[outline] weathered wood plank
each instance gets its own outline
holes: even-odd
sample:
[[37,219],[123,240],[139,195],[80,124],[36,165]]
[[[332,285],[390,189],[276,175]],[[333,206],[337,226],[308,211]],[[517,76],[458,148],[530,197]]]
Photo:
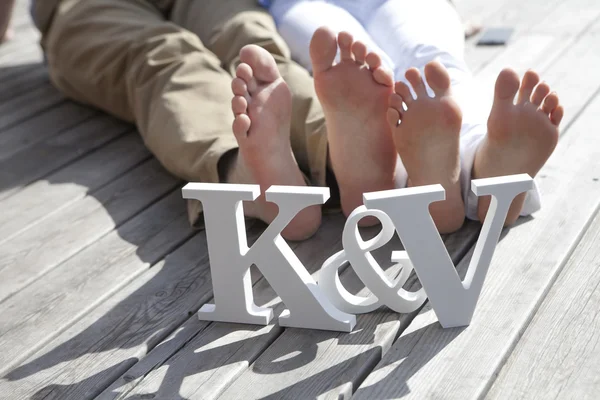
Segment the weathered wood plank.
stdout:
[[26,92],[43,85],[47,85],[47,76],[45,67],[43,65],[43,57],[41,49],[38,43],[40,35],[30,23],[26,23],[25,27],[19,29],[12,40],[6,43],[0,44],[0,103],[6,102],[11,100]]
[[465,18],[473,18],[481,22],[489,21],[493,17],[505,13],[509,10],[514,9],[515,5],[521,4],[516,0],[500,0],[493,3],[486,3],[476,0],[451,0],[452,4],[456,7],[459,13]]
[[522,399],[526,398],[555,399],[597,399],[600,392],[600,328],[599,324],[600,298],[600,245],[600,215],[597,215],[586,234],[578,246],[514,350],[486,398],[491,399]]
[[[496,57],[477,71],[475,77],[477,85],[483,100],[480,105],[485,112],[491,108],[493,97],[494,83],[499,73],[503,68],[512,67],[521,75],[529,68],[533,68],[542,73],[542,79],[547,80],[546,71],[551,70],[556,71],[555,63],[565,64],[564,53],[572,54],[572,47],[579,46],[579,36],[583,34],[583,39],[590,36],[597,25],[600,14],[600,4],[587,0],[573,0],[562,3],[540,21],[527,33],[521,36],[517,36],[516,40],[505,49],[501,50],[494,49],[497,53]],[[548,25],[557,25],[557,21],[562,21],[565,16],[570,23],[566,22],[561,23],[565,31],[548,29]],[[570,67],[573,67],[573,59],[569,58]],[[555,85],[560,84],[561,80],[552,82]],[[568,104],[566,98],[562,103]],[[489,50],[481,49],[483,53]],[[534,19],[529,23],[535,23]],[[584,8],[585,13],[581,13]]]
[[32,21],[31,23],[30,8],[32,3],[31,0],[16,0],[13,17],[13,27],[18,27],[25,24],[31,27]]
[[[122,308],[107,313],[104,318],[94,309],[99,305],[114,304],[114,293],[141,274],[192,235],[187,218],[180,191],[175,191],[118,229],[105,236],[52,271],[41,280],[28,287],[1,304],[0,344],[2,361],[1,374],[5,373],[29,355],[53,339],[82,318],[89,321],[89,315],[95,315],[99,322],[92,319],[92,323],[102,324],[114,334],[124,334],[120,345],[109,340],[104,344],[115,350],[122,346],[126,348],[133,345],[133,334],[146,338],[143,334],[151,334],[144,323],[164,307],[162,294],[157,291],[151,292],[148,307],[144,297],[140,299],[134,294]],[[52,359],[57,365],[70,360],[69,351],[83,351],[84,342],[67,343],[67,353],[51,354],[57,357]],[[85,350],[89,351],[87,358],[98,350],[97,346],[106,338],[92,334],[86,338],[92,342]],[[9,393],[3,378],[0,382],[1,393]],[[83,369],[70,376],[75,379],[88,372]],[[136,301],[142,301],[132,316],[130,312]],[[124,324],[130,324],[130,330],[126,335],[122,330]],[[19,383],[19,386],[33,383],[29,381]],[[18,393],[11,393],[11,398],[18,398]],[[160,330],[154,330],[152,334],[158,334]],[[42,363],[50,361],[45,357]],[[172,294],[176,299],[179,293]],[[124,317],[120,322],[117,317]],[[32,395],[35,390],[27,394]]]
[[10,196],[20,190],[26,185],[38,179],[51,174],[58,169],[126,133],[132,131],[132,127],[113,118],[105,115],[100,115],[94,118],[88,119],[82,123],[56,136],[34,144],[28,148],[6,159],[0,161],[0,200]]
[[4,66],[12,57],[17,56],[22,52],[26,52],[38,44],[40,36],[39,32],[32,26],[28,25],[19,30],[18,35],[15,35],[10,41],[0,44],[0,71],[2,71]]
[[[19,38],[19,33],[24,30],[33,30],[32,21],[30,14],[31,0],[16,0],[14,6],[11,20],[9,26],[14,34],[12,39],[8,43]],[[2,48],[2,44],[0,44],[0,49]]]
[[[600,123],[600,98],[596,98],[572,126],[543,170],[538,181],[544,203],[542,210],[533,217],[531,222],[518,225],[499,243],[471,325],[462,329],[441,329],[429,305],[425,307],[421,314],[402,335],[375,370],[357,391],[356,398],[362,399],[398,397],[417,398],[479,398],[486,393],[496,374],[515,345],[550,286],[575,247],[599,205],[600,187],[597,182],[600,171],[597,160],[600,155],[600,139],[592,127]],[[464,271],[472,257],[472,252],[459,264],[459,270]]]
[[[180,182],[163,169],[155,159],[151,159],[99,191],[54,214],[38,225],[36,229],[29,229],[0,245],[0,303],[23,288],[37,280],[67,259],[91,244],[129,219],[161,197],[175,188]],[[19,316],[8,312],[5,316],[19,321]],[[2,354],[0,361],[5,361]]]
[[[196,236],[158,264],[147,270],[135,279],[131,279],[133,270],[139,273],[144,263],[132,254],[127,262],[106,262],[106,267],[94,270],[94,281],[99,280],[104,285],[113,286],[125,276],[130,282],[124,289],[105,297],[96,308],[85,312],[77,323],[62,327],[63,332],[32,356],[23,364],[0,379],[0,390],[13,398],[44,396],[63,399],[88,399],[96,396],[142,357],[175,330],[211,297],[206,245]],[[137,246],[131,245],[131,254]],[[94,256],[103,256],[106,250]]]
[[[193,313],[192,316],[179,327],[174,332],[155,347],[130,368],[126,371],[107,388],[94,399],[97,400],[132,399],[130,392],[136,388],[140,383],[151,371],[164,365],[165,361],[177,352],[200,332],[207,328],[210,324],[205,321],[200,321]],[[270,333],[269,329],[265,327],[266,334]],[[239,329],[248,328],[240,325]],[[172,391],[172,395],[180,391]],[[166,364],[164,368],[170,368]],[[170,383],[169,387],[175,386]]]
[[32,51],[21,55],[23,56],[16,60],[10,60],[15,62],[15,66],[0,67],[0,104],[10,102],[22,93],[44,85],[49,85],[49,78],[45,66],[43,66],[40,53]]
[[41,180],[31,184],[23,189],[19,193],[0,201],[0,242],[10,239],[24,230],[42,222],[46,218],[61,209],[84,197],[87,193],[91,194],[114,179],[150,157],[137,134],[133,133],[116,140],[106,145],[100,149],[78,160]]
[[[572,3],[582,2],[578,0],[572,0],[568,2],[535,0],[524,2],[517,0],[509,0],[493,5],[486,3],[486,8],[498,7],[495,12],[486,11],[486,15],[482,22],[486,28],[499,27],[510,27],[515,29],[510,41],[506,46],[476,46],[477,38],[468,41],[465,54],[467,62],[473,72],[477,72],[501,55],[512,50],[512,47],[520,45],[524,37],[536,33],[535,28],[550,15],[555,14],[557,8],[570,8],[580,6]],[[558,31],[546,32],[549,36],[558,37],[564,32]],[[529,51],[539,51],[542,50],[532,46]],[[549,49],[545,51],[554,51],[558,49]],[[570,35],[569,31],[563,34]],[[514,58],[509,58],[514,62]]]
[[[110,385],[114,379],[127,371],[132,365],[188,319],[211,297],[210,275],[204,234],[202,233],[159,264],[143,274],[124,289],[113,295],[37,353],[28,363],[8,374],[0,385],[2,391],[14,397],[29,395],[35,392],[66,399],[80,399],[93,397]],[[314,250],[306,242],[300,245],[299,256],[304,259],[310,258]],[[331,242],[325,240],[313,242],[313,246],[322,251]],[[111,273],[103,279],[114,279],[115,271]],[[316,269],[317,263],[313,261],[309,268]],[[328,239],[340,241],[338,237]]]
[[[50,85],[43,85],[19,96],[13,99],[11,102],[0,104],[0,138],[3,137],[2,131],[14,126],[19,123],[41,112],[52,108],[65,101],[65,97],[56,89]],[[4,149],[4,144],[0,148]]]
[[596,71],[600,70],[600,28],[600,22],[598,22],[588,31],[546,71],[544,72],[543,77],[560,96],[561,102],[565,109],[565,116],[562,123],[564,129],[569,127],[585,109],[588,104],[593,100],[600,86],[597,74],[587,74],[586,71]]
[[[43,57],[42,52],[38,46],[30,44],[19,43],[19,51],[15,51],[9,54],[5,53],[4,54],[0,53],[0,80],[3,84],[0,92],[4,92],[6,88],[5,84],[23,76],[17,73],[23,65],[35,64],[42,67]],[[20,79],[25,83],[26,79]],[[1,46],[0,49],[4,49]]]
[[[90,108],[69,101],[65,101],[55,107],[51,107],[34,116],[35,112],[29,109],[30,105],[26,103],[23,107],[31,112],[31,118],[27,119],[0,132],[0,161],[6,159],[23,150],[52,136],[71,128],[92,117],[100,114],[98,112]],[[49,88],[49,84],[45,84],[44,87]],[[11,101],[8,105],[15,104]],[[56,89],[50,88],[51,92]]]

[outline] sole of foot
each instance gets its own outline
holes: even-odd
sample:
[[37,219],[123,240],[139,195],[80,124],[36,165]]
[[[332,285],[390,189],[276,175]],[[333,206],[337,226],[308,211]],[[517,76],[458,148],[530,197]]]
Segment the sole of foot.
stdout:
[[460,164],[459,145],[462,116],[461,110],[452,97],[450,78],[446,69],[438,61],[427,63],[425,70],[425,77],[435,96],[430,98],[419,70],[415,68],[407,69],[406,76],[416,95],[416,99],[412,94],[408,85],[403,82],[396,82],[395,91],[390,97],[387,115],[396,148],[407,171],[409,179],[409,186],[418,186],[441,184],[446,192],[446,200],[430,204],[430,212],[438,230],[443,234],[458,230],[464,222],[464,203],[462,199],[460,183]]
[[[527,71],[521,82],[517,73],[510,69],[505,69],[499,75],[496,82],[493,106],[488,121],[488,134],[476,153],[473,171],[474,179],[526,173],[534,178],[557,146],[559,134],[559,125],[563,117],[564,109],[560,104],[558,95],[545,83],[540,81],[539,75],[533,71]],[[518,217],[524,204],[525,194],[521,194],[512,202],[506,221],[506,226],[514,223]],[[478,215],[482,222],[485,218],[490,202],[489,197],[483,197],[479,200]]]
[[[389,126],[386,121],[387,100],[393,88],[392,75],[383,68],[381,59],[377,54],[367,51],[365,44],[354,40],[350,34],[343,32],[337,36],[328,28],[320,28],[315,32],[310,45],[310,52],[312,63],[315,89],[325,114],[329,147],[329,160],[335,175],[340,191],[342,211],[347,216],[357,207],[363,204],[363,193],[393,189],[395,169],[397,159]],[[363,226],[376,224],[376,219],[366,218],[360,222]],[[333,64],[339,47],[341,62]]]
[[[238,154],[226,180],[231,183],[250,183],[260,185],[262,194],[256,201],[245,205],[246,215],[260,219],[267,223],[273,222],[278,212],[277,204],[266,202],[264,192],[273,185],[307,186],[292,152],[290,143],[291,95],[289,88],[280,75],[272,55],[262,48],[254,45],[248,45],[239,52],[241,62],[236,71],[236,76],[231,83],[234,96],[232,100],[232,110],[235,115],[233,131],[239,146]],[[311,206],[300,212],[282,232],[282,236],[289,240],[304,240],[313,235],[321,224],[321,206]]]

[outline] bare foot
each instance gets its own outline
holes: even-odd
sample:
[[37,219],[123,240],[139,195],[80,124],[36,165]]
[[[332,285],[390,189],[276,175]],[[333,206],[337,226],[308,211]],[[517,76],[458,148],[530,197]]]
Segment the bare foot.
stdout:
[[392,129],[395,145],[408,174],[410,186],[419,186],[435,184],[441,184],[446,192],[446,200],[430,204],[430,211],[437,228],[442,234],[458,230],[464,222],[464,204],[461,193],[459,143],[462,115],[460,108],[451,96],[450,78],[446,69],[438,62],[429,62],[425,68],[425,76],[436,97],[430,98],[418,69],[412,68],[405,73],[418,98],[414,99],[408,86],[402,82],[395,83],[395,93],[391,95],[389,101],[390,107],[387,112],[388,121]]
[[[545,163],[555,148],[558,141],[559,133],[558,127],[563,116],[564,110],[556,93],[552,92],[546,83],[541,83],[538,74],[530,70],[526,73],[521,84],[515,71],[505,68],[497,78],[493,107],[488,120],[488,134],[476,153],[473,171],[474,178],[482,178],[525,173],[534,177]],[[525,194],[521,194],[513,201],[507,217],[506,224],[512,224],[518,217],[525,201]],[[489,197],[483,197],[479,200],[478,215],[483,222],[490,202]],[[517,105],[513,102],[518,91]]]
[[[350,34],[343,32],[339,34],[337,42],[335,34],[327,28],[319,28],[313,36],[310,47],[316,93],[323,107],[327,125],[330,161],[340,189],[341,204],[343,212],[347,216],[357,207],[363,204],[362,193],[394,189],[394,177],[397,155],[394,150],[390,129],[386,121],[387,98],[392,91],[393,80],[390,74],[383,69],[380,57],[373,53],[368,53],[365,45],[360,42],[354,42]],[[338,46],[341,54],[341,63],[333,65]],[[368,225],[377,221],[364,219],[363,224]]]
[[[292,153],[290,140],[291,96],[289,88],[280,75],[273,57],[263,48],[253,45],[243,47],[240,53],[241,64],[237,67],[236,76],[232,82],[232,90],[235,96],[232,100],[232,109],[235,115],[233,131],[239,145],[237,158],[227,177],[227,182],[238,183],[254,183],[260,185],[262,193],[273,185],[307,186]],[[282,232],[282,236],[291,240],[302,240],[314,235],[321,222],[321,206],[312,206],[300,212]],[[279,211],[277,205],[265,201],[263,193],[256,202],[245,207],[246,215],[258,218],[267,223],[273,221]]]

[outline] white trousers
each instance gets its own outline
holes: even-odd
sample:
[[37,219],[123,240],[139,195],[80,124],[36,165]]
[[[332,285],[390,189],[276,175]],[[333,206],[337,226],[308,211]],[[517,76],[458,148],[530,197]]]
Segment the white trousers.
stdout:
[[[369,50],[378,53],[387,67],[393,72],[395,80],[407,82],[404,75],[408,68],[417,67],[423,75],[425,64],[436,59],[447,68],[451,79],[453,94],[463,113],[460,143],[461,165],[461,184],[466,214],[469,219],[477,219],[477,208],[478,198],[469,190],[475,153],[486,133],[487,111],[481,107],[488,103],[481,101],[481,96],[464,59],[464,28],[453,6],[446,0],[274,0],[269,8],[281,35],[290,48],[293,58],[304,67],[311,71],[309,44],[314,33],[320,26],[326,26],[337,33],[344,31],[351,33],[355,39],[364,42]],[[537,186],[528,193],[521,215],[528,215],[540,209],[540,199]],[[406,187],[407,174],[400,159],[396,173],[398,187]],[[433,97],[433,91],[428,87],[429,94]]]

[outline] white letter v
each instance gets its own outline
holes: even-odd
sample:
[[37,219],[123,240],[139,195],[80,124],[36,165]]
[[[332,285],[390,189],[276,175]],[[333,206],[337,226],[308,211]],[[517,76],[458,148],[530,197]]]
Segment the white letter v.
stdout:
[[381,210],[388,214],[392,220],[424,289],[441,324],[445,328],[468,325],[472,318],[476,305],[511,203],[517,195],[532,188],[533,180],[528,174],[473,180],[472,189],[477,196],[492,195],[492,200],[474,251],[465,279],[462,283],[451,259],[429,213],[429,203],[445,199],[445,193],[442,185],[434,185],[364,194],[364,202],[367,207]]

